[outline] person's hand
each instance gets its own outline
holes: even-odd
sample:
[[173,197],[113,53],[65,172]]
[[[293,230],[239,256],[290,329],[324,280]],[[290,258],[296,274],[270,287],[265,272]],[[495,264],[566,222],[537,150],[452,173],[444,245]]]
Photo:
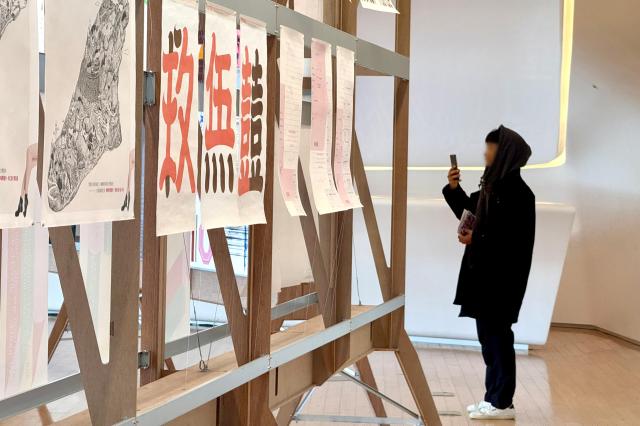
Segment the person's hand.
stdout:
[[457,167],[453,167],[449,170],[448,175],[448,177],[449,185],[451,189],[455,189],[458,187],[460,179],[460,171]]
[[458,238],[459,242],[465,245],[467,245],[471,244],[473,232],[468,230],[464,231],[462,232],[464,233],[458,234]]

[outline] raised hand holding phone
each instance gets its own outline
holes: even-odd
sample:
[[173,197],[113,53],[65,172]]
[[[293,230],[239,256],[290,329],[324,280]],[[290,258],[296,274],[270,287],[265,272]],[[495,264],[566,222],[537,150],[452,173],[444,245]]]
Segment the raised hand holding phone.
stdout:
[[451,154],[450,157],[451,164],[451,168],[448,173],[448,177],[449,185],[452,189],[456,189],[460,181],[460,171],[457,164],[457,157],[455,154]]

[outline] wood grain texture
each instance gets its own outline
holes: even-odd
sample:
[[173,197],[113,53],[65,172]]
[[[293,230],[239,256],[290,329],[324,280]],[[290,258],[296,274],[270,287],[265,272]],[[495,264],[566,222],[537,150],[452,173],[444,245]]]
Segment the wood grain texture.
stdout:
[[144,114],[145,136],[146,134],[145,153],[144,200],[143,258],[141,311],[142,315],[141,348],[150,352],[150,367],[140,371],[140,384],[144,385],[158,379],[162,376],[164,361],[164,351],[166,296],[166,237],[156,237],[157,180],[157,172],[161,97],[162,13],[163,0],[154,0],[148,4],[147,46],[147,68],[156,73],[155,105],[145,107]]
[[68,324],[68,317],[66,305],[65,305],[64,300],[57,315],[52,329],[49,335],[48,340],[48,362],[50,362],[61,339]]
[[[378,391],[378,386],[369,361],[368,357],[364,357],[357,361],[356,364],[357,369],[360,375],[360,379],[365,383]],[[387,417],[387,414],[381,398],[367,391],[367,396],[376,417]],[[380,426],[390,426],[387,424],[383,424]]]

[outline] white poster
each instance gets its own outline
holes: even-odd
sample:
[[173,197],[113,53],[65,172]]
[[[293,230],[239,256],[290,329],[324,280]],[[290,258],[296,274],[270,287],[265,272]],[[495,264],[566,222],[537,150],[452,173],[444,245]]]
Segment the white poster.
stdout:
[[79,259],[94,328],[101,358],[103,363],[109,363],[111,291],[112,223],[85,224],[80,227],[80,242]]
[[354,90],[354,78],[355,74],[354,61],[354,51],[336,46],[336,72],[337,76],[336,91],[336,143],[334,157],[334,174],[338,193],[343,204],[349,208],[362,207],[359,198],[354,189],[350,165],[353,130]]
[[111,221],[133,218],[135,146],[135,107],[136,103],[135,34],[134,0],[48,0],[45,17],[46,65],[45,124],[43,170],[43,222],[49,226]]
[[302,103],[302,90],[304,63],[304,34],[284,26],[280,26],[280,57],[279,61],[280,73],[280,115],[279,119],[280,129],[276,155],[281,192],[288,210],[292,216],[302,216],[306,215],[300,199],[298,187],[298,169],[301,133]]
[[307,16],[318,21],[323,22],[324,6],[324,0],[296,0],[294,4],[294,10]]
[[2,255],[0,273],[0,399],[31,389],[47,382],[48,346],[48,308],[47,304],[48,284],[48,230],[38,226],[22,229],[2,230]]
[[238,175],[239,171],[240,139],[236,127],[236,113],[237,53],[238,49],[235,12],[208,3],[206,11],[205,36],[204,133],[201,172],[201,187],[202,221],[206,229],[219,228],[241,224],[238,206]]
[[382,12],[395,13],[399,13],[395,6],[391,0],[360,0],[361,5],[365,8]]
[[197,96],[198,52],[198,1],[167,0],[163,2],[162,31],[162,64],[159,130],[156,232],[158,236],[191,231],[195,228],[195,203],[196,193],[198,126]]
[[240,169],[238,190],[240,196],[239,207],[242,224],[247,225],[267,222],[264,211],[264,194],[266,170],[267,130],[267,61],[266,28],[264,23],[242,16],[240,23],[241,88],[240,123]]
[[0,229],[32,225],[34,221],[33,209],[28,206],[40,194],[29,191],[31,179],[35,180],[38,150],[38,132],[39,98],[37,13],[36,0],[0,0],[0,56],[2,63],[0,70],[0,197]]
[[309,169],[309,173],[315,205],[319,214],[330,213],[346,209],[346,205],[342,201],[337,191],[334,180],[332,166],[333,128],[333,79],[331,45],[313,38],[311,48],[311,73],[312,95],[311,118],[311,137]]
[[165,323],[165,341],[170,342],[186,336],[190,334],[190,311],[189,307],[190,297],[190,264],[191,242],[191,233],[174,234],[167,237],[166,276],[166,300]]

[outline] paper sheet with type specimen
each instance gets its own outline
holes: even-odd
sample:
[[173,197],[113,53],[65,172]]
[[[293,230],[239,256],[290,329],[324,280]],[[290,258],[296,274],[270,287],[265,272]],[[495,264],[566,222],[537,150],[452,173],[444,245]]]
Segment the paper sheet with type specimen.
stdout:
[[298,187],[298,169],[301,135],[302,101],[302,90],[304,63],[304,34],[281,25],[280,30],[280,128],[278,144],[278,169],[281,191],[289,213],[293,216],[302,216],[306,215],[300,199]]
[[158,158],[156,225],[157,236],[192,231],[195,227],[195,203],[196,193],[198,124],[197,97],[197,63],[199,47],[198,42],[198,2],[194,0],[167,0],[163,3],[162,26],[162,61]]
[[202,220],[205,228],[209,229],[240,225],[240,216],[238,206],[238,179],[240,140],[236,127],[236,120],[237,46],[236,13],[212,4],[208,4],[206,10],[205,36],[204,135],[201,170],[201,190]]
[[311,139],[309,169],[309,173],[315,205],[319,214],[325,214],[343,210],[349,207],[341,200],[334,181],[332,166],[333,128],[333,81],[331,45],[313,38],[311,46],[311,53],[312,59],[311,63],[312,95],[311,118]]
[[354,80],[355,76],[354,59],[354,51],[336,46],[336,72],[337,76],[336,89],[336,141],[334,163],[334,174],[338,193],[342,202],[349,208],[362,207],[359,198],[354,189],[350,164],[353,126],[354,94]]
[[264,211],[264,195],[266,171],[267,131],[267,62],[266,27],[264,23],[242,16],[240,22],[241,92],[240,119],[240,164],[238,189],[240,198],[239,207],[242,224],[247,225],[267,222]]

